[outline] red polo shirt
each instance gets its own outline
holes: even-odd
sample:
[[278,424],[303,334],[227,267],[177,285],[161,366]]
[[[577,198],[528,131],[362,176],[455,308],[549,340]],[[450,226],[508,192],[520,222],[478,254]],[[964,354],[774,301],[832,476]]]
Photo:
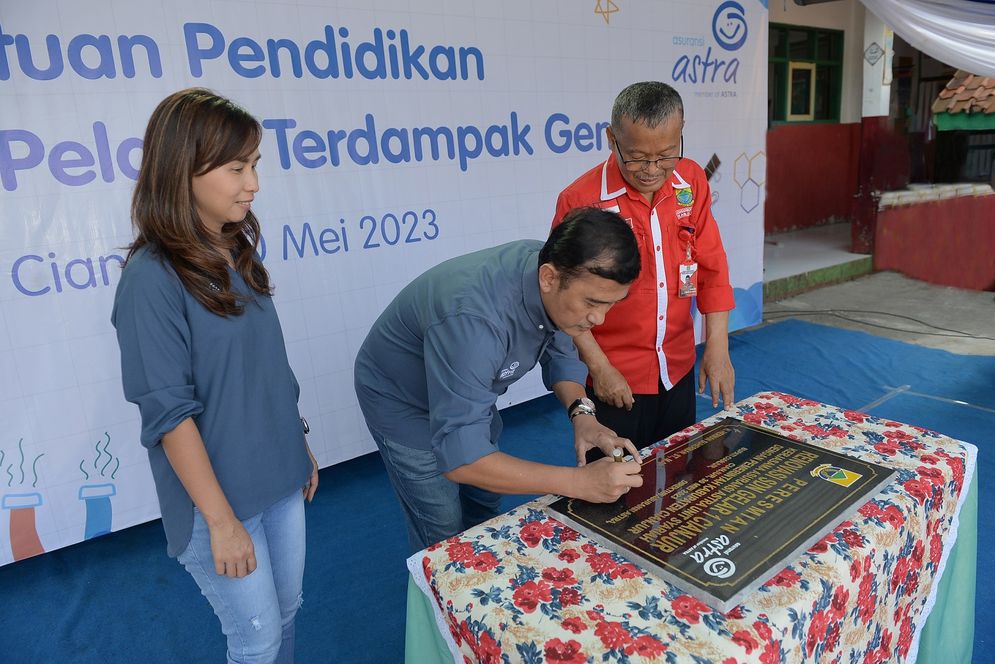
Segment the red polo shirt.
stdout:
[[687,158],[681,160],[669,180],[655,193],[652,204],[625,182],[613,153],[607,161],[591,169],[559,194],[553,224],[554,228],[571,209],[587,206],[617,211],[633,228],[639,247],[642,268],[627,297],[608,312],[605,322],[591,331],[612,364],[626,378],[634,394],[657,394],[659,381],[669,390],[693,368],[695,359],[693,320],[690,309],[693,297],[678,297],[679,264],[686,258],[687,243],[678,234],[684,228],[691,245],[692,258],[698,263],[696,307],[703,314],[732,310],[735,306],[733,292],[729,282],[728,264],[717,225],[711,213],[711,192],[704,172],[698,164]]

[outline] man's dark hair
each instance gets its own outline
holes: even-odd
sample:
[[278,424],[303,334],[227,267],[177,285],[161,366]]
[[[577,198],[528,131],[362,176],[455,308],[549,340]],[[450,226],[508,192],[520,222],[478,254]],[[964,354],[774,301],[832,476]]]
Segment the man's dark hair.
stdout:
[[683,104],[680,94],[670,85],[655,81],[633,83],[621,91],[616,98],[612,108],[611,125],[616,133],[620,128],[622,119],[626,118],[633,122],[638,122],[653,128],[677,113],[683,120],[684,114]]
[[638,247],[633,231],[625,221],[616,213],[593,207],[582,207],[570,211],[552,231],[539,255],[539,264],[550,263],[561,273],[560,287],[565,287],[570,280],[585,271],[621,284],[629,284],[638,276],[641,266]]

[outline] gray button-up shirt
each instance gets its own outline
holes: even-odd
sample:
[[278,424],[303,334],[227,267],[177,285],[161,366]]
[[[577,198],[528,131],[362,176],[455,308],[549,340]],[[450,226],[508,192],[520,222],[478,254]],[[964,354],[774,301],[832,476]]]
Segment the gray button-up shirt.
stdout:
[[391,440],[417,449],[434,450],[442,471],[448,471],[496,451],[502,425],[495,403],[508,387],[540,362],[546,387],[565,380],[585,384],[587,372],[571,339],[552,324],[541,301],[538,279],[538,255],[543,243],[524,239],[452,259],[425,272],[405,287],[378,318],[360,349],[355,364],[355,384],[359,402],[369,426]]

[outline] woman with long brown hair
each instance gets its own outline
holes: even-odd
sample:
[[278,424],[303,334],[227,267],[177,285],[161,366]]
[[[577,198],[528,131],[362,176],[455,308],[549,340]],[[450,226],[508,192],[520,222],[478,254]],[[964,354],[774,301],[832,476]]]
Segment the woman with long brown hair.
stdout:
[[140,171],[132,202],[132,219],[136,232],[116,294],[112,317],[120,347],[125,397],[140,407],[142,444],[147,448],[160,505],[168,552],[184,565],[216,612],[228,641],[228,662],[293,661],[294,619],[301,602],[305,546],[303,499],[312,500],[318,481],[317,464],[306,443],[297,404],[299,386],[290,367],[266,269],[257,254],[261,228],[250,207],[259,188],[256,170],[262,133],[258,121],[234,103],[208,90],[193,88],[174,93],[160,103],[148,122]]

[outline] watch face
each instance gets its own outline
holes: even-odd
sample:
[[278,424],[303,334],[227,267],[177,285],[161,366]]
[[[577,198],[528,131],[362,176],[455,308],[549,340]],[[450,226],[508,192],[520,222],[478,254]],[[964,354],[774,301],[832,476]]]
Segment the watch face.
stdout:
[[595,414],[596,410],[594,403],[591,399],[584,397],[575,400],[568,409],[568,414],[572,419],[574,415],[582,413],[593,415]]

